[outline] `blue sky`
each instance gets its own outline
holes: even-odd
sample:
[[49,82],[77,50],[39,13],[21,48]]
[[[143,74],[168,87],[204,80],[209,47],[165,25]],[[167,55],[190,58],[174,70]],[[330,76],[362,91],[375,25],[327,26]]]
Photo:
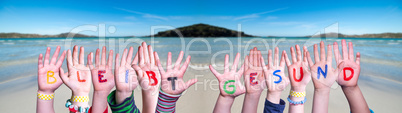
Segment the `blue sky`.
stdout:
[[[204,23],[223,27],[236,30],[238,25],[241,24],[241,28],[245,33],[254,35],[263,36],[271,35],[278,36],[297,36],[312,35],[318,32],[323,33],[325,28],[337,22],[339,33],[350,34],[376,33],[389,32],[402,32],[402,1],[392,0],[371,1],[369,0],[347,0],[315,1],[311,0],[283,1],[278,0],[270,1],[266,0],[260,1],[239,1],[233,0],[229,1],[209,0],[178,0],[174,1],[164,0],[149,0],[127,1],[98,1],[82,0],[78,1],[72,0],[65,1],[53,0],[40,1],[34,0],[0,0],[0,32],[12,32],[46,34],[55,34],[68,32],[75,28],[78,29],[84,29],[89,25],[94,25],[105,24],[107,36],[124,36],[133,35],[138,36],[149,35],[151,32],[151,26],[164,26],[179,27],[199,23]],[[79,33],[97,36],[98,32],[88,31],[83,31]]]

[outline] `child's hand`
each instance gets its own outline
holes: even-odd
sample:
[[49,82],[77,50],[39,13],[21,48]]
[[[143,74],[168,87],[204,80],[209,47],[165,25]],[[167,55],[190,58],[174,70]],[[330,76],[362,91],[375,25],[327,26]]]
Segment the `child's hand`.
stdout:
[[171,62],[171,52],[168,53],[167,62],[166,67],[167,65],[167,71],[165,72],[160,62],[158,54],[155,51],[154,53],[159,70],[161,74],[162,82],[161,84],[162,86],[161,90],[167,94],[176,95],[180,94],[193,84],[197,82],[197,79],[192,79],[186,82],[186,84],[183,80],[183,77],[186,70],[190,62],[191,58],[191,56],[188,56],[181,68],[180,65],[183,58],[183,51],[181,51],[175,64],[173,69]]
[[284,74],[285,63],[283,53],[280,62],[279,61],[279,51],[277,46],[275,49],[274,57],[274,61],[272,61],[272,52],[270,49],[268,52],[268,65],[265,65],[264,58],[262,57],[260,57],[260,62],[263,68],[263,71],[265,76],[266,84],[268,88],[268,93],[281,93],[286,87],[289,83],[289,78]]
[[63,83],[59,75],[59,70],[64,60],[65,56],[65,51],[63,51],[63,52],[59,59],[57,60],[57,58],[59,55],[60,50],[60,46],[57,46],[57,48],[51,60],[49,65],[49,58],[51,49],[52,48],[48,47],[45,55],[45,60],[42,64],[43,58],[42,54],[39,55],[38,62],[38,93],[45,94],[53,94],[56,89]]
[[240,80],[244,70],[244,63],[242,66],[239,70],[239,71],[236,72],[238,63],[239,61],[240,54],[238,53],[237,52],[231,71],[229,71],[229,55],[225,55],[225,59],[224,72],[223,74],[218,73],[211,65],[209,67],[211,71],[215,76],[218,79],[219,83],[220,95],[226,97],[232,97],[234,98],[244,93],[245,93],[245,89],[243,85],[241,84],[241,80]]
[[159,73],[158,67],[156,65],[154,56],[152,46],[146,46],[148,45],[144,42],[143,42],[138,51],[139,59],[139,64],[133,64],[132,66],[136,71],[139,78],[139,81],[143,91],[147,92],[148,93],[152,93],[158,91],[159,86],[161,77]]
[[265,87],[264,86],[265,82],[263,73],[261,72],[263,71],[262,68],[260,60],[261,54],[261,53],[255,46],[254,48],[250,50],[249,56],[246,56],[244,63],[245,66],[244,73],[245,87],[246,85],[247,94],[259,94],[263,91]]
[[[117,93],[127,93],[127,97],[131,95],[132,91],[138,86],[138,83],[137,76],[134,69],[130,66],[133,64],[137,64],[138,62],[138,52],[135,56],[134,61],[132,61],[133,47],[130,47],[128,54],[127,56],[127,49],[124,50],[121,60],[121,64],[119,64],[119,54],[116,54],[115,67],[115,81]],[[124,97],[123,101],[125,99]]]
[[72,90],[73,94],[73,96],[88,96],[89,92],[90,92],[91,82],[91,73],[89,67],[84,64],[84,47],[80,47],[79,59],[78,56],[78,46],[74,46],[73,53],[73,59],[71,53],[69,49],[68,52],[67,61],[68,73],[64,73],[64,69],[60,68],[61,77],[64,83],[65,84]]
[[340,56],[340,54],[338,49],[338,45],[335,41],[334,44],[334,48],[335,58],[338,65],[338,74],[339,72],[337,83],[343,87],[352,87],[357,86],[357,82],[360,74],[360,54],[361,53],[357,52],[356,57],[356,62],[354,59],[353,45],[352,42],[349,42],[349,51],[348,53],[346,42],[343,38],[342,42],[342,46],[343,60]]
[[93,53],[91,52],[88,56],[88,64],[91,70],[92,76],[92,80],[94,87],[94,91],[97,92],[107,93],[107,95],[114,86],[114,78],[112,70],[113,58],[113,50],[111,50],[109,51],[108,62],[106,62],[106,51],[107,51],[105,46],[103,46],[102,51],[102,57],[101,61],[99,61],[99,57],[100,51],[99,49],[96,50],[95,63],[95,67],[94,67],[92,62],[93,58]]
[[330,45],[327,46],[327,59],[325,59],[325,46],[323,41],[321,41],[320,46],[320,55],[319,57],[318,48],[316,44],[314,46],[314,52],[315,64],[312,62],[309,51],[308,53],[307,51],[309,65],[311,70],[313,81],[316,90],[317,89],[329,89],[333,84],[337,78],[338,75],[337,70],[332,68],[332,50]]
[[[292,59],[293,63],[289,61],[286,51],[283,51],[283,54],[281,54],[285,56],[285,58],[288,70],[288,74],[291,82],[291,90],[298,92],[304,92],[305,90],[306,85],[310,82],[311,78],[311,74],[309,68],[307,58],[307,48],[305,47],[303,47],[304,53],[303,51],[304,55],[303,60],[300,59],[302,58],[301,51],[299,45],[296,45],[296,52],[295,52],[293,47],[291,47],[290,52],[291,50]],[[297,53],[297,56],[296,58],[296,54]]]

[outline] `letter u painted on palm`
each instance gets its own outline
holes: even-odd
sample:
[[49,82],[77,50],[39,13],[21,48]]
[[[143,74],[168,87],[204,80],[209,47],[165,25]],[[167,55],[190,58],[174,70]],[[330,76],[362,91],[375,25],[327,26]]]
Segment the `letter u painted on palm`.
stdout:
[[303,78],[304,76],[303,72],[303,68],[301,67],[300,67],[300,77],[301,78],[297,79],[296,74],[296,70],[297,69],[293,68],[293,77],[296,82],[300,82]]

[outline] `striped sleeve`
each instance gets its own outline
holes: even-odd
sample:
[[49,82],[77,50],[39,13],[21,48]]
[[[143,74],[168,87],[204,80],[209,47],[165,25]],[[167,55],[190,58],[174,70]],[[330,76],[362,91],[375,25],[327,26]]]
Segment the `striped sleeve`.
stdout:
[[108,97],[108,102],[111,109],[113,113],[140,113],[139,109],[136,106],[134,101],[134,97],[133,94],[135,93],[132,93],[132,95],[124,100],[122,103],[118,104],[116,103],[115,94],[116,90],[115,90],[109,94]]
[[160,89],[158,100],[156,111],[156,113],[175,113],[175,108],[176,102],[181,95],[180,94],[178,95],[171,95],[166,93],[161,90]]

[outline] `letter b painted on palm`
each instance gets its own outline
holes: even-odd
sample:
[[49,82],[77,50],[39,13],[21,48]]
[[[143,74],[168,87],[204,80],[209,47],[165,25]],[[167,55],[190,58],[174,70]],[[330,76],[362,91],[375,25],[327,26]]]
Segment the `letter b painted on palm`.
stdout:
[[[47,84],[54,84],[57,80],[54,76],[54,72],[52,71],[48,71],[47,74]],[[48,78],[52,78],[55,80],[51,82],[50,83],[50,79]]]
[[[158,84],[158,80],[156,78],[156,74],[152,71],[146,71],[146,75],[147,74],[149,78],[149,83],[150,81],[149,85],[151,86],[154,86]],[[153,81],[154,82],[151,82],[151,78]]]
[[317,73],[317,78],[320,79],[320,73],[322,73],[325,79],[327,75],[327,69],[328,71],[327,66],[326,64],[325,66],[325,73],[320,66],[318,66]]
[[229,80],[225,82],[223,88],[226,93],[230,94],[234,94],[236,90],[236,88],[235,84],[231,85],[228,86],[228,88],[232,87],[234,89],[232,91],[228,91],[226,87],[227,84],[233,82],[235,82],[235,80]]

